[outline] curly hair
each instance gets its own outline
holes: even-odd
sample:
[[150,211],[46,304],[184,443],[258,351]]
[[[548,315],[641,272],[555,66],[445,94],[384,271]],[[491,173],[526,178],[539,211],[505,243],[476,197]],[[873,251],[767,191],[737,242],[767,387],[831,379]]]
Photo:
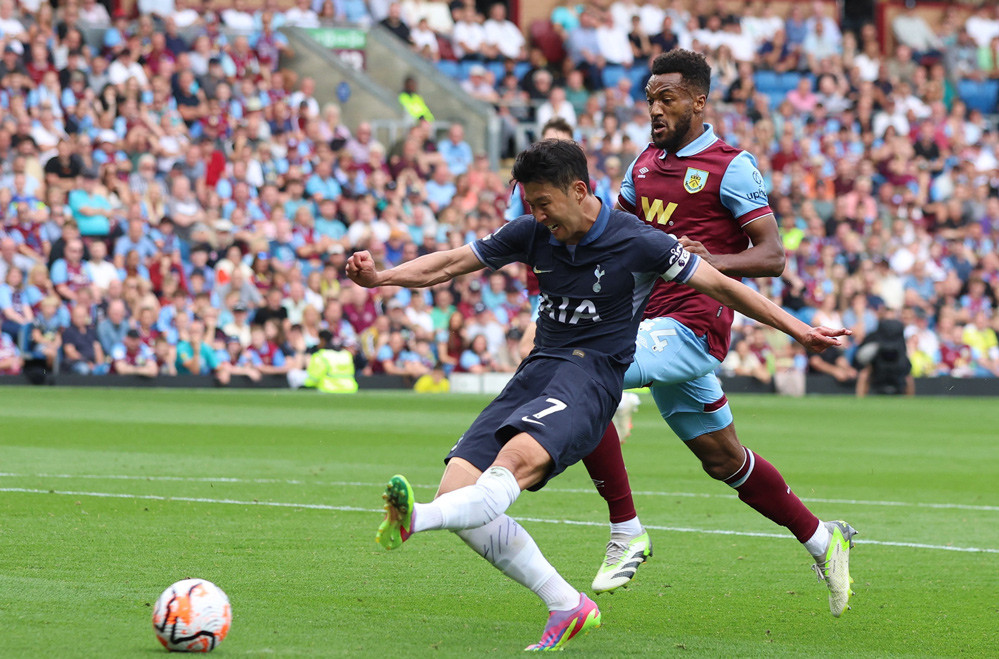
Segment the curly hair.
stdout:
[[652,63],[651,74],[656,75],[675,73],[681,73],[684,85],[695,92],[707,96],[710,90],[711,68],[702,54],[693,51],[682,49],[673,49],[657,56]]

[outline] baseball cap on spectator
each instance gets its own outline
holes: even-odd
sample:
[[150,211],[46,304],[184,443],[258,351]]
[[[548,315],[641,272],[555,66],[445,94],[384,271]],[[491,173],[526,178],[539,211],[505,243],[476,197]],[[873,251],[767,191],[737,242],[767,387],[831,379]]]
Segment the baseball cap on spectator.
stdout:
[[4,54],[15,54],[19,55],[23,54],[23,46],[20,41],[13,40],[6,45],[4,49]]
[[234,226],[231,221],[224,219],[218,219],[214,224],[214,229],[219,232],[233,232]]
[[259,259],[266,259],[270,258],[270,256],[269,252],[265,251],[258,251],[256,254],[256,258]]
[[81,172],[81,176],[86,179],[99,179],[99,174],[97,167],[85,167]]
[[259,97],[251,96],[246,101],[245,108],[246,112],[257,112],[262,110],[263,106],[262,102]]
[[232,310],[234,313],[247,312],[248,310],[247,306],[243,302],[238,302],[232,306]]
[[99,132],[96,142],[99,144],[104,142],[113,143],[118,142],[118,136],[113,130],[109,129],[104,129]]
[[469,290],[475,292],[481,291],[481,281],[477,280],[472,280],[469,284]]
[[139,331],[135,329],[129,329],[126,333],[127,338],[137,339],[141,338]]
[[403,309],[404,305],[400,301],[396,299],[391,299],[386,305],[387,310],[397,309]]
[[485,67],[479,64],[475,64],[469,68],[469,76],[484,76],[488,73]]
[[480,302],[475,304],[473,308],[474,313],[477,315],[487,311],[488,307],[484,303]]

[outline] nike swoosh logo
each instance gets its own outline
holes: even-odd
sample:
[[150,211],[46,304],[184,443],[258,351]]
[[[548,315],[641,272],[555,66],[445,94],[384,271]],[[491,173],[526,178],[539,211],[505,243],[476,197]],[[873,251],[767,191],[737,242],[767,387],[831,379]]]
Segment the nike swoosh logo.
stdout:
[[530,418],[526,416],[524,416],[523,418],[522,416],[522,421],[535,424],[541,426],[546,425],[542,422]]
[[553,269],[544,270],[540,270],[535,266],[532,271],[536,274],[541,274],[553,272]]

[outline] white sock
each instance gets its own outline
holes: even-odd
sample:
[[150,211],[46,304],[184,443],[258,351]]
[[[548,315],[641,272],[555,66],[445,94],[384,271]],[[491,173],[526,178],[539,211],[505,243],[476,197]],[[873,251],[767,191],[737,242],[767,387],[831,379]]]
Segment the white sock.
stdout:
[[813,535],[803,544],[807,551],[818,561],[825,560],[825,554],[831,539],[831,534],[825,524],[820,520],[818,527]]
[[455,532],[469,546],[504,574],[534,592],[543,600],[550,611],[562,611],[574,608],[579,605],[579,592],[564,580],[543,556],[530,534],[513,519],[503,513],[482,527],[462,530]]
[[611,534],[623,534],[630,537],[633,537],[641,534],[643,528],[637,516],[630,520],[623,522],[611,522]]
[[507,468],[494,466],[483,472],[474,485],[463,487],[442,495],[430,503],[414,505],[413,532],[442,529],[455,530],[476,528],[487,524],[505,511],[516,500],[520,493],[520,488],[514,475]]

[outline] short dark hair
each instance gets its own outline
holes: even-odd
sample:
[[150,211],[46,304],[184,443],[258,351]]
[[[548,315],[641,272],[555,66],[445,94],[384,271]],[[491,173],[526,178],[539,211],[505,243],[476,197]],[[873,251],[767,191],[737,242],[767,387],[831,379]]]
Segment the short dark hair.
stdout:
[[710,90],[711,68],[703,55],[693,51],[682,49],[673,49],[657,56],[652,63],[651,74],[656,75],[675,73],[681,73],[684,84],[697,93],[703,93],[706,97]]
[[548,139],[534,143],[518,155],[512,170],[512,178],[523,185],[529,183],[549,183],[564,191],[568,191],[575,181],[580,180],[586,184],[589,192],[589,175],[586,156],[581,147],[574,141],[554,139]]

